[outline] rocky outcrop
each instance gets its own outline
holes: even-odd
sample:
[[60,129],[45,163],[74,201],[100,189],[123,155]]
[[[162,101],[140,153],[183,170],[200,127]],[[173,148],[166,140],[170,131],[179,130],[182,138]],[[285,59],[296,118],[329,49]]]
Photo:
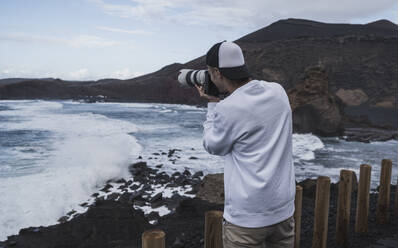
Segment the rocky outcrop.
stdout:
[[293,116],[293,127],[295,132],[301,132],[305,133],[312,132],[314,133],[328,136],[341,134],[343,129],[339,103],[334,95],[329,91],[328,84],[328,78],[324,69],[320,67],[313,67],[306,70],[301,82],[295,85],[295,87],[288,90],[289,102],[290,100]]
[[372,141],[385,141],[393,139],[398,140],[398,130],[390,130],[374,128],[345,128],[341,138],[346,140],[349,141],[357,141],[361,142],[368,143]]
[[196,196],[197,197],[203,200],[205,200],[212,203],[220,204],[224,204],[224,177],[223,179],[224,174],[223,173],[220,173],[216,174],[209,174],[205,176],[203,180],[198,189]]
[[360,89],[347,90],[343,89],[339,89],[336,93],[336,94],[342,101],[345,105],[352,106],[356,106],[361,105],[361,104],[366,102],[369,99],[367,95]]

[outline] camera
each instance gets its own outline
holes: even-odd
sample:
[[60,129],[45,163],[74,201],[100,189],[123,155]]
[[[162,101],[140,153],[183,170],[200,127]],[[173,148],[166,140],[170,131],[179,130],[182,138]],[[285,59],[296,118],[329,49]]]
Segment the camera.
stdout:
[[206,70],[181,69],[179,73],[178,78],[178,80],[182,86],[190,87],[194,87],[195,85],[202,86],[203,86],[204,92],[205,94],[218,97],[220,93],[216,85],[211,81],[209,73],[207,70]]

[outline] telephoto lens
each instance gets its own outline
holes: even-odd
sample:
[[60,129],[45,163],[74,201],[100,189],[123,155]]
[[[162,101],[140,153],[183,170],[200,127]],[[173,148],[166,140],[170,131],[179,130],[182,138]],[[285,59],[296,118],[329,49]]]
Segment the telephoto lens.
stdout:
[[179,73],[178,78],[179,83],[183,86],[188,87],[195,87],[195,85],[202,86],[205,94],[215,96],[219,96],[220,94],[215,84],[211,81],[210,76],[207,70],[206,70],[181,69]]
[[206,73],[209,73],[205,70],[200,70],[186,69],[182,69],[181,71],[180,69],[180,74],[178,76],[178,80],[183,86],[187,86],[194,87],[195,84],[199,86],[203,85],[203,84],[205,81]]

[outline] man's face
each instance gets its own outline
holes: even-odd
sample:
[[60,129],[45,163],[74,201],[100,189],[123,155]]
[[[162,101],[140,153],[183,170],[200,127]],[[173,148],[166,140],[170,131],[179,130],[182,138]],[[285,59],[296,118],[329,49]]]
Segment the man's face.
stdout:
[[211,81],[217,86],[218,90],[222,93],[226,93],[226,87],[224,86],[224,82],[222,76],[220,72],[217,68],[213,67],[207,66]]

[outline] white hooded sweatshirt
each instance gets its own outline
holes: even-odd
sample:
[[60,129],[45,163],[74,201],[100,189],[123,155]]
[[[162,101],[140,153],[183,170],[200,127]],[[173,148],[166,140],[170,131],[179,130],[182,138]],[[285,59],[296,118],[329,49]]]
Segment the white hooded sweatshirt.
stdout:
[[295,184],[295,174],[292,155],[292,114],[288,98],[282,86],[277,83],[256,80],[252,80],[237,89],[223,100],[217,103],[213,102],[208,103],[207,119],[204,123],[204,132],[203,145],[206,151],[214,155],[225,156],[224,179],[225,201],[223,218],[236,225],[244,227],[260,227],[272,225],[285,220],[294,214]]

